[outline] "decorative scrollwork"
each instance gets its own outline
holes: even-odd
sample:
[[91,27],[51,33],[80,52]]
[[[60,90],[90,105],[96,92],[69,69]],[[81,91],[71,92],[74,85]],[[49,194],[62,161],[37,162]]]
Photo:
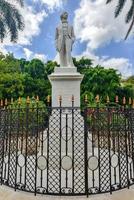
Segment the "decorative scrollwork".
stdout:
[[25,186],[25,185],[21,183],[17,183],[16,185],[17,189],[24,190]]
[[37,193],[44,194],[48,191],[47,190],[45,187],[37,187],[36,190]]
[[64,188],[61,188],[61,193],[67,194],[71,194],[72,192],[72,188],[67,187],[69,188],[62,187]]
[[97,187],[90,187],[92,188],[88,188],[90,189],[88,190],[90,194],[97,194],[99,192],[99,188]]

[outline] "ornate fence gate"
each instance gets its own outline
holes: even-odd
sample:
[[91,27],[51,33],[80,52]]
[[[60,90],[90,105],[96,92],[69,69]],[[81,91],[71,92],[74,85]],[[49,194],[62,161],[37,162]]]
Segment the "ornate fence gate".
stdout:
[[31,106],[28,104],[26,108],[23,108],[19,105],[16,109],[11,106],[1,107],[0,110],[0,177],[1,183],[16,189],[29,192],[45,194],[62,195],[86,195],[107,192],[111,193],[116,190],[128,187],[134,183],[134,126],[134,109],[129,107],[108,107],[101,108],[98,106],[91,108],[86,107],[81,112],[79,108],[72,107],[70,108],[57,107],[59,108],[46,108],[40,107],[37,102],[37,106]]

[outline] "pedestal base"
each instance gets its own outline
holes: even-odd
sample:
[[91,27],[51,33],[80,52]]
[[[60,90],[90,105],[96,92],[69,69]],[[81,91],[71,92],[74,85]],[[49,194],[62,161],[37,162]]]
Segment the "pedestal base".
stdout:
[[80,85],[83,78],[83,77],[84,76],[77,72],[77,68],[73,67],[56,67],[54,73],[49,76],[49,79],[51,83],[52,87],[52,107],[59,107],[58,97],[61,96],[62,96],[62,106],[65,107],[71,107],[72,105],[71,98],[73,94],[74,98],[74,106],[76,107],[80,107]]

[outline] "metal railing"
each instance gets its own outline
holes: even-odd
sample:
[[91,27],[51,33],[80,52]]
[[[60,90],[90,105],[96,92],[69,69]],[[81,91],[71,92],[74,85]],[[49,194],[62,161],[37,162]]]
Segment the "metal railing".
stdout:
[[74,98],[72,102],[72,107],[67,108],[60,106],[56,108],[39,106],[38,100],[36,106],[30,106],[28,100],[25,108],[22,108],[19,100],[18,107],[9,106],[6,104],[1,106],[0,111],[0,182],[15,189],[34,193],[36,195],[37,193],[59,195],[87,195],[99,193],[110,192],[128,187],[129,188],[134,182],[134,111],[133,107],[131,105],[127,106],[125,104],[125,99],[123,106],[111,107],[107,98],[107,104],[104,108],[99,106],[99,99],[97,98],[97,105],[94,107],[89,107],[85,98],[85,108],[81,110],[73,106]]

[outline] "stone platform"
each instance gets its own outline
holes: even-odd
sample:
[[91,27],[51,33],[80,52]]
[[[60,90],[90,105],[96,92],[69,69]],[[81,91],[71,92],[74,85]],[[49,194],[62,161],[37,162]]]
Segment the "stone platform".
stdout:
[[59,107],[58,97],[61,96],[62,96],[62,106],[65,107],[70,107],[72,106],[72,102],[71,100],[72,94],[74,97],[74,106],[76,107],[80,107],[80,85],[83,78],[83,77],[84,76],[77,72],[77,68],[75,67],[56,67],[54,73],[53,72],[50,76],[49,74],[49,79],[51,83],[52,87],[52,107]]

